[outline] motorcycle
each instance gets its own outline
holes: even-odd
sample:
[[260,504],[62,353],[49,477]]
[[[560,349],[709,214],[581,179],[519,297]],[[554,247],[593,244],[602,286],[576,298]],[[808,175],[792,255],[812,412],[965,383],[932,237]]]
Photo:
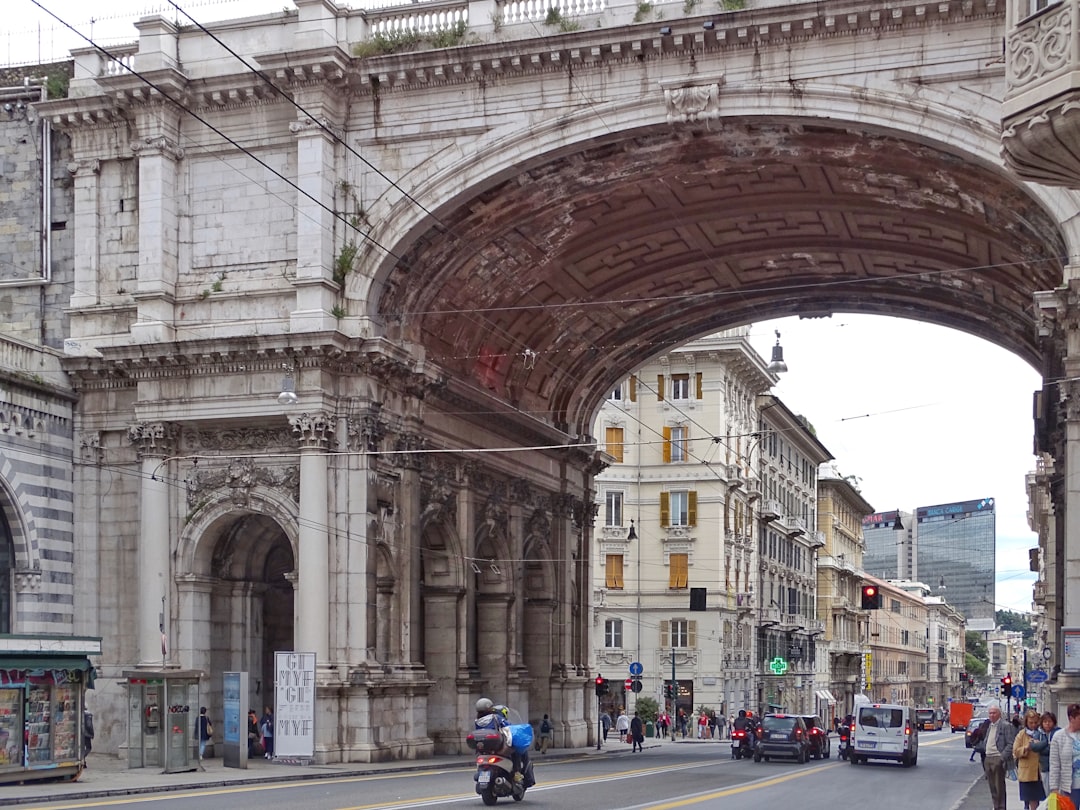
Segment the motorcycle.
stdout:
[[748,729],[733,729],[731,733],[731,759],[751,758],[752,754],[753,744],[753,739]]
[[514,764],[522,758],[514,756],[510,727],[475,730],[466,737],[468,747],[476,752],[477,769],[474,775],[476,790],[485,805],[491,806],[496,804],[499,798],[511,797],[515,802],[522,800],[528,787],[535,783],[532,777],[532,763],[525,764],[523,773]]
[[838,735],[839,739],[838,743],[837,752],[840,759],[847,760],[850,748],[850,726],[845,723],[838,726]]

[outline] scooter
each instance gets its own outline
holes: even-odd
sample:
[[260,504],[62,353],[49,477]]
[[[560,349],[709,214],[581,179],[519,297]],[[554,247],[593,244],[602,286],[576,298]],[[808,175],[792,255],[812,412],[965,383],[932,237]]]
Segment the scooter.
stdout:
[[511,797],[515,801],[522,801],[528,786],[534,783],[531,778],[532,762],[528,766],[528,773],[522,773],[515,768],[515,761],[512,756],[508,729],[477,730],[466,737],[467,746],[476,751],[477,769],[473,779],[476,784],[476,793],[480,795],[484,804],[490,806],[495,805],[499,798]]
[[731,733],[731,759],[749,758],[752,756],[753,740],[749,729],[733,729]]
[[839,740],[837,750],[838,755],[841,760],[847,760],[850,748],[850,726],[847,724],[841,724],[838,728],[838,734]]

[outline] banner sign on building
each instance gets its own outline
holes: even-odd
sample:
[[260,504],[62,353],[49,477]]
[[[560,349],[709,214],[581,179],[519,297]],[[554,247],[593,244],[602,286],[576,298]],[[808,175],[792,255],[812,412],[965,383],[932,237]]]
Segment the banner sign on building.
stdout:
[[275,652],[275,759],[288,758],[312,758],[314,754],[315,687],[316,653],[286,652]]

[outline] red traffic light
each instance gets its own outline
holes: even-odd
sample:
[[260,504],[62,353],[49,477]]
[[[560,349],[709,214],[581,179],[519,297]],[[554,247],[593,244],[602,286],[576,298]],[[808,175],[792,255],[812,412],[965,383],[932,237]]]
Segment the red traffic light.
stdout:
[[876,593],[876,588],[873,586],[867,586],[864,590],[865,595],[869,597],[873,597]]
[[602,685],[604,680],[603,677],[598,675],[595,679],[595,684],[596,686],[600,686]]

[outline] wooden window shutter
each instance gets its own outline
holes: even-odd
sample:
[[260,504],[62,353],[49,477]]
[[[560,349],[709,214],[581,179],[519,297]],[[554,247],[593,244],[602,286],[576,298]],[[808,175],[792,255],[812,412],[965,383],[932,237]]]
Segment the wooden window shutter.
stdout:
[[672,452],[671,435],[672,431],[671,427],[666,426],[662,428],[663,438],[663,463],[671,463]]
[[670,498],[668,492],[660,492],[660,524],[664,527],[670,526]]
[[657,395],[658,401],[664,401],[664,375],[658,375],[657,388]]
[[606,587],[613,589],[623,589],[623,555],[606,555]]
[[624,433],[623,428],[617,427],[607,427],[605,439],[606,445],[606,452],[610,455],[614,457],[617,462],[623,462]]
[[690,526],[696,526],[697,502],[696,491],[689,491],[687,499],[687,524]]
[[636,401],[637,387],[637,380],[636,375],[632,375],[629,379],[629,399],[632,403]]
[[670,620],[662,620],[659,625],[659,645],[662,649],[670,646]]
[[703,399],[703,376],[702,372],[696,372],[696,399],[699,400]]
[[676,589],[685,589],[688,584],[688,555],[680,553],[669,554],[669,588]]
[[697,620],[691,620],[687,622],[688,631],[687,636],[687,646],[692,648],[696,646],[696,628]]

